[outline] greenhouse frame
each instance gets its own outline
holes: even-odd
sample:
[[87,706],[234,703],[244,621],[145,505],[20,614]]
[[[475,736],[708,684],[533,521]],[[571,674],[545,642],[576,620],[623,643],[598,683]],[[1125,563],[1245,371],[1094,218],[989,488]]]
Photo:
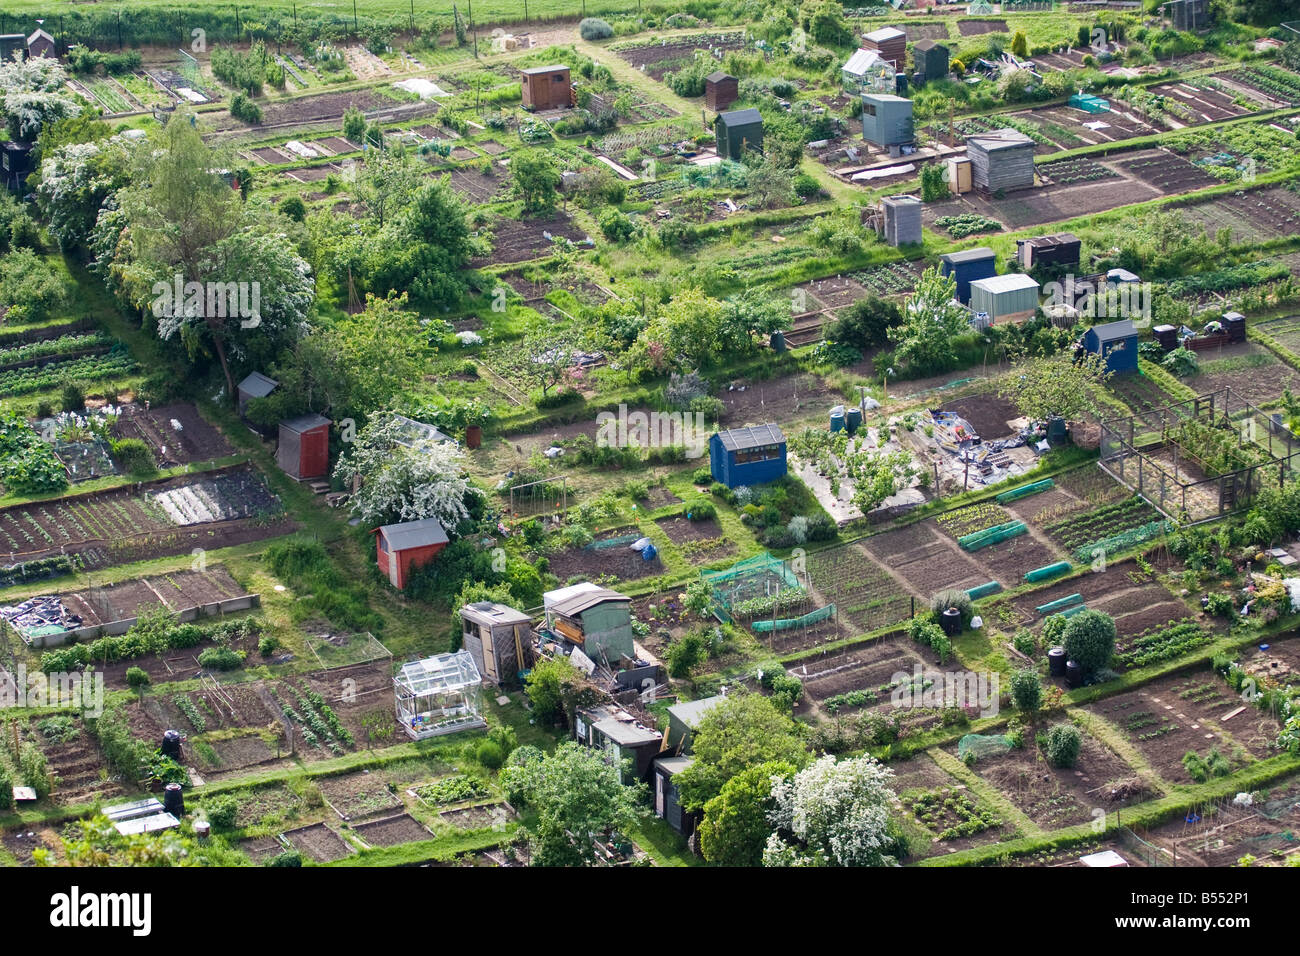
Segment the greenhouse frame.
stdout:
[[481,714],[481,677],[471,654],[463,649],[457,652],[441,654],[427,659],[405,663],[393,680],[396,715],[403,728],[412,739],[419,740],[463,730],[485,728],[486,723]]

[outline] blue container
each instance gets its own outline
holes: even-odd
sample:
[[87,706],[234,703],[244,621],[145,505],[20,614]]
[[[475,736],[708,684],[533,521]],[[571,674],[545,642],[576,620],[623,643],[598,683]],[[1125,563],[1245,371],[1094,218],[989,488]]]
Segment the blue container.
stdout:
[[854,435],[861,426],[862,422],[862,413],[859,407],[849,407],[845,413],[845,428],[850,435]]
[[846,423],[844,406],[840,405],[832,408],[830,415],[830,431],[833,433],[844,430]]

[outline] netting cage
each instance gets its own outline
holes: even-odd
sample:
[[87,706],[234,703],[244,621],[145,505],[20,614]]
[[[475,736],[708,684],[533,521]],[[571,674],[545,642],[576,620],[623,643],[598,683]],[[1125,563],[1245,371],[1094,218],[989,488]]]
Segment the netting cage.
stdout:
[[394,678],[395,705],[397,718],[409,736],[417,740],[462,730],[486,727],[486,723],[481,714],[481,677],[469,651],[461,650],[405,664]]

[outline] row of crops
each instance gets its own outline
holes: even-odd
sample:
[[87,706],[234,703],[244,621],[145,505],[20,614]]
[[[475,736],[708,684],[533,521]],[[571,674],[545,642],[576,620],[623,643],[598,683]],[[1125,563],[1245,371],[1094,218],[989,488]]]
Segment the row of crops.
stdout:
[[1128,530],[1145,525],[1159,518],[1159,513],[1139,497],[1135,495],[1118,502],[1101,507],[1081,515],[1076,514],[1047,525],[1044,531],[1067,550],[1073,551]]
[[52,362],[42,365],[0,371],[0,397],[14,397],[57,388],[76,380],[99,380],[110,376],[130,374],[136,370],[136,363],[122,347],[116,347],[108,353]]

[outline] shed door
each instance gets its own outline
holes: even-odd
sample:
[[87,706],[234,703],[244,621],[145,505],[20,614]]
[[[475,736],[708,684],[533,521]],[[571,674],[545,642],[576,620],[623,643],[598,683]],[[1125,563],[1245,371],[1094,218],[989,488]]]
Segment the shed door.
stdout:
[[501,678],[498,669],[493,631],[488,627],[480,624],[480,631],[483,648],[484,668],[485,676],[499,682]]
[[656,816],[663,818],[664,814],[664,795],[665,783],[664,776],[657,772],[655,775],[656,786],[655,799],[655,810]]
[[400,572],[401,552],[389,551],[389,564],[388,569],[390,582],[394,588],[400,589]]

